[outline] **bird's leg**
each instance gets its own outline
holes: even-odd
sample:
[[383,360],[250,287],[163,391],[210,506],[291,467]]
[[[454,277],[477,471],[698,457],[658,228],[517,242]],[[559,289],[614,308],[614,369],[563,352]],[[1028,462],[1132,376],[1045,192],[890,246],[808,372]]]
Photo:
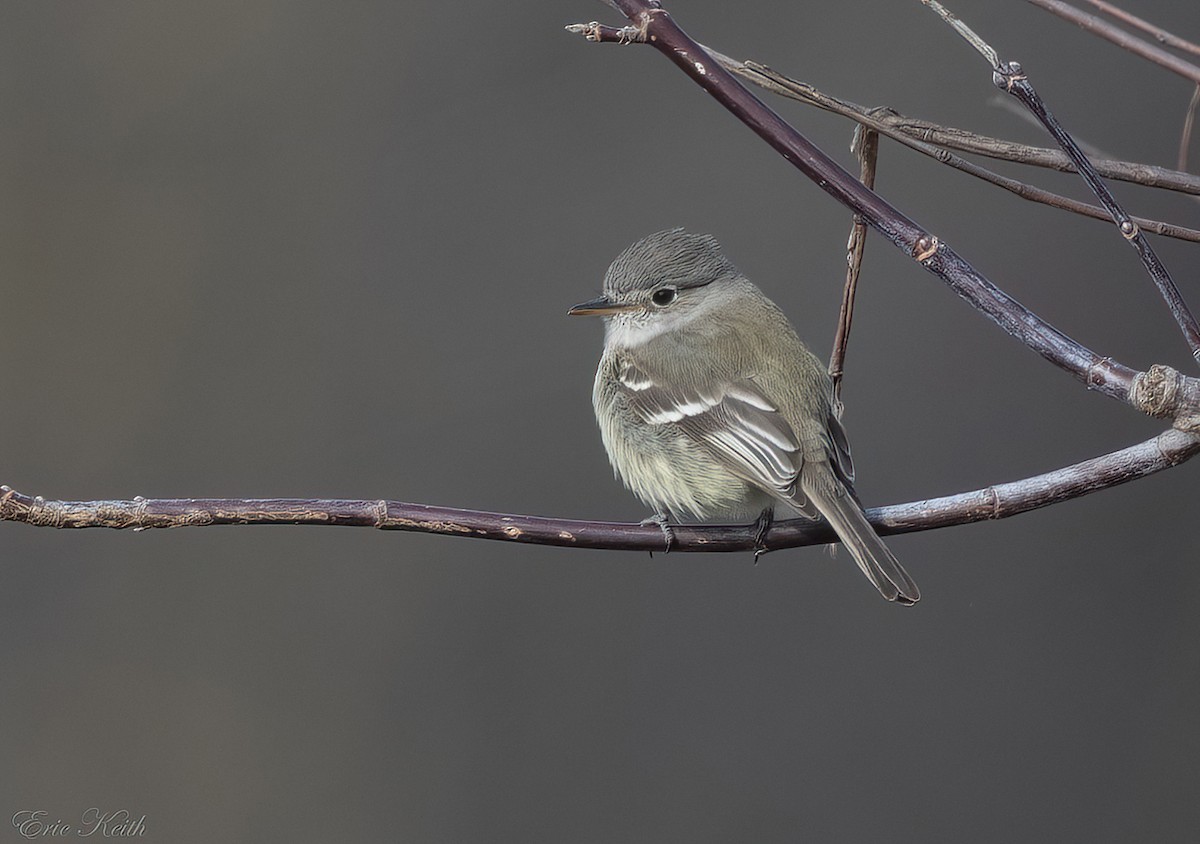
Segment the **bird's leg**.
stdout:
[[765,541],[766,536],[773,522],[773,507],[767,507],[762,512],[754,524],[755,530],[755,543],[754,562],[757,564],[759,557],[764,553],[769,550],[766,546]]
[[[669,553],[675,541],[675,537],[674,532],[669,523],[669,514],[665,509],[661,512],[657,513],[652,517],[645,519],[640,522],[641,526],[656,525],[661,529],[664,536],[665,542],[665,549],[664,553]],[[653,558],[653,550],[649,553]]]

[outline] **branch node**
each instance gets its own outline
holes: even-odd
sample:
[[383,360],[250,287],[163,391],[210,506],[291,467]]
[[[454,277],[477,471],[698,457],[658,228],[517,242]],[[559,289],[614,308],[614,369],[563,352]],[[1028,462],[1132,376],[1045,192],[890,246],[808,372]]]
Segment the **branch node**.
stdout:
[[27,523],[36,526],[42,526],[59,528],[65,524],[65,509],[61,501],[47,502],[41,495],[35,496],[29,508],[28,515],[26,519]]
[[913,256],[918,262],[923,263],[933,257],[938,251],[941,245],[939,239],[934,235],[928,234],[924,234],[915,241],[912,251]]
[[645,32],[637,27],[630,25],[619,28],[617,34],[619,44],[626,45],[645,42]]
[[1160,418],[1168,418],[1174,416],[1183,379],[1181,373],[1169,366],[1155,364],[1146,371],[1135,376],[1130,392],[1130,404],[1148,415]]
[[598,40],[598,30],[600,25],[598,21],[593,21],[587,24],[577,23],[564,26],[565,31],[572,34],[581,35],[588,41],[594,41]]
[[1172,419],[1174,428],[1192,434],[1200,434],[1200,413],[1197,409],[1197,400],[1200,396],[1200,380],[1189,378],[1173,368],[1165,365],[1155,364],[1146,371],[1135,376],[1130,391],[1130,405],[1152,417]]
[[564,27],[567,32],[583,36],[587,41],[595,43],[606,42],[613,42],[625,45],[645,42],[645,33],[643,29],[633,25],[628,25],[618,28],[605,25],[595,21],[585,24],[580,23],[568,25]]
[[633,39],[639,43],[647,43],[657,41],[657,36],[649,34],[650,25],[656,16],[670,18],[669,12],[655,0],[651,0],[648,8],[639,13],[637,17],[638,25],[625,28],[630,29],[636,34]]
[[129,523],[135,525],[141,525],[133,529],[140,531],[146,530],[145,524],[148,508],[148,499],[142,496],[138,495],[133,498],[133,505],[128,514]]
[[997,520],[1003,517],[1000,494],[995,486],[990,486],[983,490],[983,494],[986,500],[989,511],[987,518],[991,520]]
[[375,520],[374,527],[379,528],[383,528],[387,525],[389,516],[388,511],[388,505],[386,500],[380,499],[375,502],[373,508]]
[[1087,368],[1085,382],[1088,389],[1099,389],[1107,382],[1107,374],[1111,369],[1115,363],[1111,357],[1106,356],[1097,359]]
[[1027,80],[1027,75],[1023,73],[1021,65],[1014,60],[1004,63],[993,71],[993,82],[997,88],[1011,92],[1015,84]]

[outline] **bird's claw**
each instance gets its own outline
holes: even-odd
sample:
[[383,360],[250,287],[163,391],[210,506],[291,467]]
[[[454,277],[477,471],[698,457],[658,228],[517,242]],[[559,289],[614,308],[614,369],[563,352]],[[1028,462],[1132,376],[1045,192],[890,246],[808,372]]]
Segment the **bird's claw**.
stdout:
[[[653,516],[643,520],[639,523],[643,526],[655,525],[659,527],[663,534],[665,541],[665,546],[664,553],[670,553],[672,547],[675,543],[675,537],[674,532],[669,523],[669,516],[665,513],[658,513]],[[651,551],[651,556],[653,555],[653,551]]]
[[765,541],[766,536],[773,522],[773,508],[765,508],[754,524],[755,529],[754,538],[755,545],[754,556],[754,563],[757,564],[759,557],[768,551]]

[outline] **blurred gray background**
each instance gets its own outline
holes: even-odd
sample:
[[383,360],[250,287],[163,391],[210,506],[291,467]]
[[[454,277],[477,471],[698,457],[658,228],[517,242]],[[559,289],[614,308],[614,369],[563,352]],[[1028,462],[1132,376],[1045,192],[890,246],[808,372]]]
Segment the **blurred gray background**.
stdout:
[[[89,806],[146,815],[147,841],[1194,841],[1200,828],[1200,612],[1195,465],[1185,467],[1024,517],[890,540],[925,595],[911,611],[884,603],[848,560],[812,547],[764,557],[571,551],[356,529],[237,527],[122,534],[0,526],[0,840],[19,840],[8,818],[31,809],[71,823]],[[606,264],[632,239],[676,224],[714,233],[824,357],[834,331],[849,217],[650,48],[587,45],[562,25],[618,15],[597,2],[34,2],[7,3],[0,32],[1,483],[45,497],[378,497],[525,513],[635,521],[647,514],[611,477],[589,406],[601,326],[564,317],[567,306],[596,294]],[[1024,477],[1149,438],[1161,425],[1085,389],[994,328],[897,251],[871,238],[844,391],[864,501],[905,502]],[[1131,366],[1188,365],[1187,350],[1130,248],[1108,227],[1023,202],[884,142],[878,188],[1010,292],[1080,341]],[[698,39],[734,56],[757,59],[850,100],[1039,144],[1041,131],[996,103],[987,66],[916,1],[804,4],[671,1],[677,20]],[[1173,166],[1190,85],[1022,2],[998,0],[954,7],[1007,57],[1020,59],[1053,109],[1079,137],[1118,157]],[[850,166],[848,123],[787,102],[771,101],[825,149]],[[1118,185],[1132,212],[1200,226],[1195,200]],[[1146,0],[1127,7],[1189,38],[1200,38],[1200,5]],[[1197,246],[1154,240],[1194,307],[1200,308]],[[1073,177],[1000,168],[1082,197]]]

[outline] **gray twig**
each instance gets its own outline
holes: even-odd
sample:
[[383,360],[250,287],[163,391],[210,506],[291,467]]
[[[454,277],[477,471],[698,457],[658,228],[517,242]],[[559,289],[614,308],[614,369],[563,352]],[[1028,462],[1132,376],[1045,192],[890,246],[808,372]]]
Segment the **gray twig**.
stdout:
[[[841,384],[844,372],[844,363],[853,316],[855,298],[866,243],[867,225],[860,214],[854,214],[847,249],[847,272],[840,309],[837,329],[829,364],[829,373],[832,384],[832,397],[835,414],[840,420],[843,412],[841,397]],[[878,150],[878,133],[871,129],[860,125],[855,128],[851,149],[860,160],[860,181],[868,188],[874,189]]]
[[1189,152],[1196,111],[1200,103],[1200,84],[1196,85],[1188,106],[1182,131],[1177,162],[1179,170],[1185,170],[1188,164]]
[[[932,125],[902,117],[887,109],[867,109],[825,95],[806,83],[793,80],[768,67],[752,62],[740,62],[714,54],[732,72],[766,89],[847,117],[940,162],[1013,193],[1019,197],[1109,223],[1113,219],[1103,208],[1066,197],[996,173],[964,159],[934,143],[918,140],[917,136],[927,136]],[[1134,220],[1144,231],[1200,243],[1200,231],[1136,216]],[[1144,165],[1130,165],[1124,162],[1109,162],[1129,168],[1144,168]],[[959,134],[959,130],[936,127],[939,132]],[[975,135],[981,142],[1008,143]],[[925,127],[920,133],[912,130],[919,125]],[[1130,174],[1128,181],[1143,182]],[[1196,180],[1196,189],[1200,193],[1200,180]],[[1066,154],[1055,152],[1068,162]],[[1072,164],[1068,171],[1078,172]]]
[[[937,13],[988,60],[993,70],[993,82],[998,88],[1011,94],[1033,114],[1075,164],[1078,172],[1116,224],[1121,234],[1136,250],[1147,272],[1151,277],[1180,329],[1196,361],[1200,364],[1200,325],[1186,303],[1168,271],[1136,223],[1116,200],[1087,156],[1047,107],[1017,61],[1000,61],[996,51],[962,22],[934,0],[921,0]],[[1040,5],[1064,6],[1057,0],[1030,0]]]
[[[1076,172],[1074,165],[1062,151],[1024,145],[904,116],[888,108],[869,108],[826,94],[809,84],[789,77],[767,66],[751,61],[739,61],[706,47],[709,53],[725,68],[739,77],[775,94],[843,116],[947,165],[1013,193],[1022,198],[1106,222],[1112,219],[1103,208],[1066,197],[996,173],[950,153],[951,149],[979,154],[992,158],[1067,172]],[[1094,160],[1094,164],[1105,177],[1200,196],[1200,177],[1152,165],[1110,160]],[[593,42],[646,43],[642,37],[630,39],[626,33],[636,27],[617,28],[594,23],[568,26],[566,30],[582,35]],[[1136,216],[1135,221],[1144,232],[1200,243],[1200,230]]]
[[1176,49],[1200,56],[1200,45],[1190,42],[1102,0],[1086,0],[1092,5],[1106,14],[1148,34],[1161,44]]
[[1189,80],[1200,85],[1200,67],[1168,52],[1111,24],[1096,16],[1080,10],[1061,0],[1026,0],[1028,2],[1079,26],[1086,31],[1104,39]]

